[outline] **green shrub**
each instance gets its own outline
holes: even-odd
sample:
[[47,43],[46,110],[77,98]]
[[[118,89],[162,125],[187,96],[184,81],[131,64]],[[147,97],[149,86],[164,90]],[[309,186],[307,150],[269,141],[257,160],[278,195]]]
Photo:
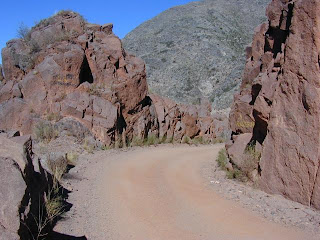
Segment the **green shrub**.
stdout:
[[220,169],[226,172],[226,175],[228,179],[236,179],[244,182],[248,180],[247,179],[244,173],[234,165],[232,169],[228,169],[227,166],[228,162],[229,163],[225,148],[224,148],[219,151],[218,156],[216,160]]
[[224,148],[220,150],[218,154],[218,156],[216,160],[218,164],[218,165],[221,169],[225,171],[227,170],[226,166],[228,162],[228,161],[225,148]]

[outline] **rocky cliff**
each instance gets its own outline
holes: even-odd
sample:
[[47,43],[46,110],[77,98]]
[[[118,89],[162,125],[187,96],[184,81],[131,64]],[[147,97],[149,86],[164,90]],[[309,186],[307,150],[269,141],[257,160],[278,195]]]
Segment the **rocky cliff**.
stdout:
[[257,173],[251,175],[265,191],[282,195],[295,201],[320,209],[320,176],[319,139],[320,128],[319,121],[320,113],[319,96],[320,78],[320,24],[320,0],[273,0],[269,5],[266,12],[269,21],[256,28],[252,46],[247,48],[247,61],[239,95],[235,95],[235,99],[230,115],[230,126],[233,133],[232,140],[226,145],[229,155],[234,164],[243,169],[248,165],[247,154],[252,151],[262,153],[253,170]]
[[166,96],[179,102],[190,103],[198,103],[200,98],[204,96],[210,99],[214,109],[223,109],[231,106],[233,92],[238,91],[245,60],[244,48],[251,42],[254,27],[265,21],[264,12],[269,0],[209,0],[205,1],[198,1],[172,8],[145,22],[128,34],[123,40],[124,45],[127,50],[140,57],[146,62],[148,82],[152,91],[162,96]]
[[33,154],[31,136],[13,136],[1,131],[0,134],[0,179],[1,183],[0,190],[0,239],[13,240],[24,239],[22,240],[35,239],[40,239],[51,231],[55,222],[48,222],[44,225],[43,219],[49,214],[45,209],[45,202],[52,187],[52,175],[44,169],[41,164],[39,159]]
[[206,104],[195,106],[180,105],[153,95],[149,96],[145,70],[145,66],[142,60],[127,53],[123,48],[120,39],[112,33],[112,24],[99,25],[86,23],[80,15],[69,11],[62,11],[56,15],[42,21],[31,29],[22,39],[15,39],[8,42],[6,47],[2,51],[4,80],[0,83],[0,129],[12,129],[19,130],[23,134],[31,133],[34,126],[40,121],[51,116],[58,120],[69,116],[81,123],[94,134],[96,138],[108,146],[113,144],[117,141],[122,141],[124,145],[135,137],[143,139],[151,135],[169,138],[179,141],[185,136],[192,138],[199,137],[210,139],[215,138],[214,121],[210,116],[211,107]]

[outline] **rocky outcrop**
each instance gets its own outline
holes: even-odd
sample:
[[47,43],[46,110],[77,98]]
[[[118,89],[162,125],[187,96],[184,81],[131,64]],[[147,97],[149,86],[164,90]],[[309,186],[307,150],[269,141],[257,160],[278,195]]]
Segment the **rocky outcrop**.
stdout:
[[157,116],[159,124],[159,136],[161,139],[164,135],[168,138],[172,138],[175,140],[181,140],[185,135],[191,138],[200,137],[208,138],[208,136],[217,137],[215,130],[217,130],[215,127],[214,120],[211,116],[211,106],[209,102],[204,101],[201,105],[197,106],[196,105],[190,106],[191,105],[178,104],[173,101],[169,99],[165,98],[152,94],[151,98],[154,103],[155,109]]
[[[4,80],[3,79],[2,69],[2,65],[0,63],[0,81]],[[1,83],[0,82],[0,84],[1,84]]]
[[141,58],[146,62],[147,76],[148,83],[153,92],[182,103],[196,103],[203,97],[210,99],[214,110],[229,108],[233,100],[232,96],[239,88],[245,57],[244,49],[251,42],[254,27],[266,20],[263,14],[270,0],[201,0],[171,8],[161,13],[155,17],[143,23],[128,34],[122,40],[126,50]]
[[[33,126],[43,118],[54,115],[60,118],[70,117],[78,121],[88,129],[101,141],[107,145],[111,145],[120,139],[124,143],[129,142],[135,137],[146,138],[149,134],[157,135],[173,136],[180,141],[184,135],[191,137],[200,135],[211,140],[214,136],[214,128],[209,108],[183,105],[179,106],[157,96],[149,97],[144,64],[142,60],[127,53],[123,48],[120,39],[112,33],[112,24],[99,25],[86,23],[79,14],[68,11],[63,11],[52,17],[42,21],[32,29],[24,39],[15,39],[8,42],[7,47],[2,50],[4,80],[0,92],[0,129],[13,129],[20,130],[23,135],[31,133]],[[165,112],[166,122],[163,122],[162,113],[157,105],[170,104],[162,107],[169,111],[174,104],[176,110],[168,115]],[[171,126],[162,127],[163,123]]]
[[320,2],[316,0],[297,0],[293,1],[283,0],[273,0],[269,5],[266,12],[269,22],[263,24],[256,29],[254,38],[251,47],[247,47],[247,61],[240,92],[235,98],[230,115],[230,126],[233,132],[232,141],[227,144],[229,155],[233,161],[231,150],[242,136],[250,134],[250,139],[247,146],[252,146],[262,144],[261,158],[257,166],[259,174],[258,184],[265,191],[282,195],[295,201],[320,209],[319,140],[320,127],[319,122],[320,115],[319,108],[320,64],[319,60],[320,46],[320,31],[319,20]]
[[0,190],[0,200],[1,204],[0,209],[0,239],[5,239],[9,240],[18,239],[31,239],[32,235],[36,236],[38,226],[36,224],[37,219],[40,213],[39,211],[43,206],[45,193],[46,193],[49,186],[49,180],[48,176],[37,159],[33,158],[32,147],[32,142],[30,136],[14,137],[9,139],[6,133],[0,133],[0,160],[1,164],[0,173],[0,179],[1,183]]

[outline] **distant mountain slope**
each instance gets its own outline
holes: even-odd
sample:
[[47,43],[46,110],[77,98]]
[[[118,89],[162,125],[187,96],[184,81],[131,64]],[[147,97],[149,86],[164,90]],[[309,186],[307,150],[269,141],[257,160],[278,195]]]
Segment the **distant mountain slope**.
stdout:
[[151,90],[155,92],[181,102],[196,103],[200,97],[204,96],[209,98],[213,103],[213,108],[220,109],[229,107],[232,101],[234,91],[238,89],[245,62],[245,46],[251,42],[254,28],[265,20],[265,7],[271,0],[210,0],[195,2],[172,8],[163,12],[154,18],[140,25],[126,36],[123,40],[124,47],[130,52],[140,57],[145,61],[147,66],[148,82]]

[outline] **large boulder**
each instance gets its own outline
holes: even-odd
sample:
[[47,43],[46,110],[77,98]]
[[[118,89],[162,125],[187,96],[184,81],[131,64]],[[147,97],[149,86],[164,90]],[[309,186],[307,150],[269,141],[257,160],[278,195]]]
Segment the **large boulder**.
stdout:
[[[320,161],[319,153],[320,141],[319,137],[320,131],[319,119],[320,119],[319,105],[320,67],[319,59],[320,47],[320,29],[319,22],[320,0],[303,0],[287,1],[273,0],[267,8],[267,15],[269,22],[258,27],[251,46],[246,53],[248,57],[240,93],[235,98],[230,117],[230,125],[233,132],[233,140],[240,134],[246,132],[252,136],[249,145],[262,144],[262,154],[259,163],[259,174],[258,185],[267,192],[279,194],[298,202],[320,209],[320,200],[319,187],[320,177],[319,173]],[[246,121],[253,120],[254,124],[250,129],[238,125],[236,120],[245,113]],[[234,158],[232,154],[229,150],[229,157]]]

